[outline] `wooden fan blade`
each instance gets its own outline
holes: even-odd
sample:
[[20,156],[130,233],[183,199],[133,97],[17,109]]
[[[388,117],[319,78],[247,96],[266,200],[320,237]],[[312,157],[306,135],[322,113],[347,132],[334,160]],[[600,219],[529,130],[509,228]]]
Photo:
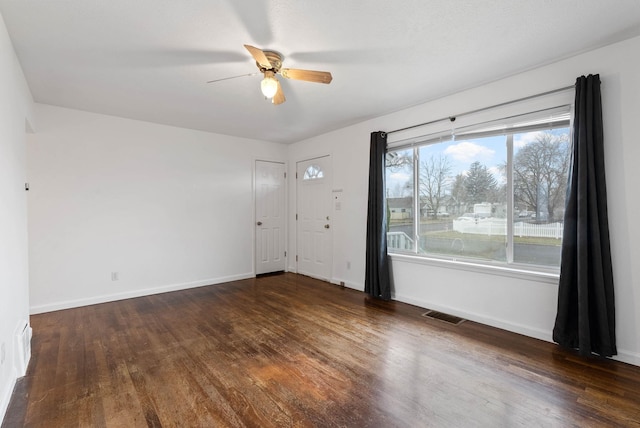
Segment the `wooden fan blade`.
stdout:
[[284,68],[279,72],[282,76],[288,79],[300,80],[312,82],[319,83],[329,84],[332,80],[332,76],[330,72],[318,71],[310,70],[292,69]]
[[261,49],[248,45],[243,45],[249,52],[260,66],[264,68],[269,69],[273,68],[272,64],[270,63],[265,54]]
[[283,104],[286,100],[280,82],[278,81],[277,89],[276,93],[272,99],[272,103],[275,105]]

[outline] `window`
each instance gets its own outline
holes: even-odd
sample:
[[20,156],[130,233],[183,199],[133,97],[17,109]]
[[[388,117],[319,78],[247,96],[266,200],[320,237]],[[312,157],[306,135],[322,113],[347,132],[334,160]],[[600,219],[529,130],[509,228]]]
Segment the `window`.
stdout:
[[414,154],[412,149],[390,151],[386,155],[386,167],[387,185],[393,183],[393,187],[387,187],[386,192],[388,231],[387,237],[388,247],[403,251],[415,251],[414,228],[414,221],[413,170],[412,166]]
[[303,180],[310,180],[319,179],[324,177],[324,173],[319,165],[310,165],[305,171],[303,176]]
[[386,158],[386,175],[388,218],[388,252],[515,266],[521,265],[527,268],[558,269],[560,262],[563,211],[570,160],[569,106],[539,112],[462,128],[431,138],[427,137],[404,144],[400,142],[388,150]]

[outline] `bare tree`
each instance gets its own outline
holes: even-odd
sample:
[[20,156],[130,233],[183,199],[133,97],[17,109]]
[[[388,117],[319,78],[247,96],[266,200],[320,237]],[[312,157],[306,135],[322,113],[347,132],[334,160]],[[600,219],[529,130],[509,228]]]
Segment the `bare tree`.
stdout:
[[413,161],[413,151],[400,150],[402,151],[390,151],[386,153],[385,160],[385,164],[386,168],[390,168],[394,171],[400,170],[408,166],[412,165]]
[[451,164],[450,160],[447,156],[441,155],[433,155],[427,159],[421,161],[419,167],[419,189],[421,202],[424,202],[428,213],[435,218],[437,218],[440,208],[446,197],[450,182]]
[[[385,160],[385,164],[387,180],[389,180],[390,173],[402,172],[412,176],[413,172],[413,150],[401,150],[399,151],[390,151],[386,153]],[[387,187],[386,192],[386,197],[394,197],[398,198],[412,195],[413,189],[413,179],[409,179],[404,183],[400,183],[395,180],[395,184],[386,183],[392,187]]]
[[549,221],[553,221],[564,206],[570,155],[568,134],[556,135],[550,132],[539,133],[535,140],[521,148],[514,157],[514,196],[516,204],[523,206],[529,210],[534,210],[540,219],[540,214],[545,208]]

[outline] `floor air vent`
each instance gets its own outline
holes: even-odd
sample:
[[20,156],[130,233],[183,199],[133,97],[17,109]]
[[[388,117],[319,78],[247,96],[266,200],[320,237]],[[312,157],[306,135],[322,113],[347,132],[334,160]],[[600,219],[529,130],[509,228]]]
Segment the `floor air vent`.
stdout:
[[436,319],[453,325],[459,325],[466,320],[456,316],[455,316],[436,311],[430,310],[421,315],[428,318]]

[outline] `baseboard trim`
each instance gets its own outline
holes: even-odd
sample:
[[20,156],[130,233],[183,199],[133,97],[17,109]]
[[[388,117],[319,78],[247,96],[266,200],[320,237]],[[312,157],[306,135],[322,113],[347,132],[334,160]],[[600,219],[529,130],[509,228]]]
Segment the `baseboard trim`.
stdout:
[[341,285],[343,282],[345,287],[359,291],[364,291],[364,286],[360,284],[350,281],[339,278],[332,278],[331,283],[337,285]]
[[614,360],[640,367],[640,353],[636,353],[624,350],[618,349],[618,355],[611,358]]
[[0,424],[1,426],[7,411],[18,377],[17,373],[14,368],[10,373],[9,381],[3,391],[1,391],[0,402]]
[[[393,295],[392,299],[405,303],[442,312],[464,318],[479,323],[544,341],[550,343],[554,343],[552,336],[552,332],[490,317],[445,306],[439,304],[401,295]],[[640,366],[640,354],[624,350],[618,349],[618,355],[611,357],[614,360],[636,366]]]
[[476,322],[534,338],[552,343],[552,337],[551,332],[540,329],[495,318],[476,313],[465,311],[428,301],[417,299],[407,296],[395,294],[391,297],[395,300],[424,308],[430,309],[464,318]]
[[208,279],[185,283],[173,284],[118,293],[103,295],[80,299],[70,300],[41,305],[31,306],[30,311],[31,315],[78,307],[115,301],[180,290],[205,286],[246,279],[255,277],[255,273],[250,272],[248,273]]

